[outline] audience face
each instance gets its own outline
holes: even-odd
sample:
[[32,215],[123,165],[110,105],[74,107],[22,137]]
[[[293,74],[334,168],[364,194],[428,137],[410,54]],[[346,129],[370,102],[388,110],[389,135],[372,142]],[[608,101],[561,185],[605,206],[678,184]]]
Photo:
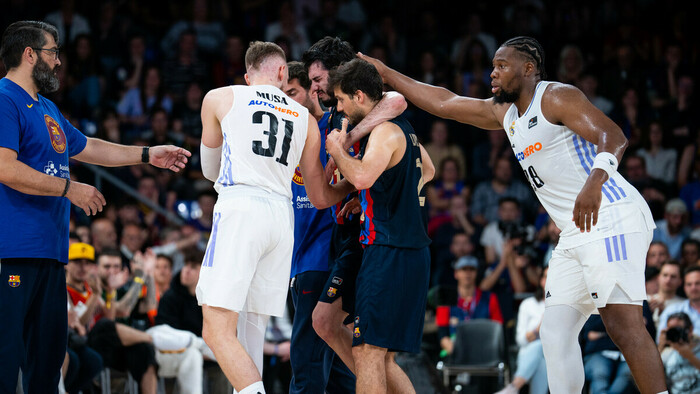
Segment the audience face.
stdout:
[[198,283],[201,265],[200,262],[187,262],[183,267],[180,274],[180,280],[183,286],[190,288],[194,288]]
[[666,261],[670,258],[667,248],[662,244],[651,244],[647,254],[646,265],[652,267],[660,268],[662,263]]
[[450,159],[444,161],[442,168],[441,174],[441,178],[443,182],[454,183],[458,181],[460,177],[459,174],[459,170],[457,164],[454,160]]
[[667,329],[676,327],[681,328],[687,328],[689,333],[693,333],[693,327],[691,323],[690,327],[685,327],[685,324],[683,320],[679,318],[669,318],[667,322]]
[[172,278],[172,264],[170,260],[164,257],[160,256],[156,260],[154,272],[154,279],[159,285],[168,284]]
[[509,184],[511,180],[512,174],[512,170],[511,165],[509,160],[504,158],[500,158],[496,163],[493,170],[493,176],[494,180],[498,183],[505,184]]
[[88,267],[93,264],[90,260],[86,259],[79,259],[75,260],[70,260],[66,266],[66,275],[69,282],[84,282],[88,275],[89,269]]
[[443,147],[447,145],[448,134],[448,130],[447,125],[444,121],[434,121],[431,128],[431,134],[430,132],[431,138],[431,145]]
[[477,270],[472,267],[466,267],[459,269],[455,270],[454,276],[458,283],[458,286],[475,286],[476,284]]
[[689,273],[685,275],[684,282],[684,290],[687,297],[691,302],[696,302],[700,301],[700,271],[695,271]]
[[122,259],[118,256],[112,256],[104,255],[98,257],[97,264],[97,273],[99,277],[103,282],[107,283],[109,277],[118,274],[122,269]]
[[205,194],[200,196],[197,201],[200,209],[202,213],[202,217],[209,218],[213,217],[213,212],[216,201],[216,197],[212,195]]
[[685,267],[692,266],[690,265],[695,265],[700,257],[700,251],[697,244],[693,243],[687,243],[682,247],[681,256],[681,264]]
[[[685,215],[681,213],[669,212],[665,212],[664,218],[666,219],[668,232],[673,235],[674,234],[680,233],[685,223]],[[696,260],[697,262],[697,257]]]
[[635,156],[629,156],[625,162],[625,170],[626,178],[631,182],[642,181],[647,179],[646,169],[645,169],[643,161],[639,158]]
[[129,224],[124,227],[122,231],[121,244],[125,246],[129,251],[134,252],[140,251],[143,247],[145,240],[145,235],[142,229],[138,226],[133,224]]
[[138,192],[151,201],[158,202],[159,194],[158,188],[156,182],[154,178],[147,177],[141,179],[138,184]]
[[114,225],[109,219],[96,219],[92,224],[91,230],[93,242],[93,245],[98,251],[104,248],[117,248],[117,233]]
[[498,216],[501,221],[517,221],[520,217],[520,212],[519,207],[515,203],[510,201],[506,201],[499,204],[498,211]]
[[457,258],[468,255],[472,254],[474,251],[474,246],[467,235],[463,233],[458,233],[453,236],[452,241],[450,247],[450,252]]
[[659,276],[658,275],[659,290],[666,293],[675,293],[682,283],[680,268],[678,265],[672,264],[666,264],[662,266]]

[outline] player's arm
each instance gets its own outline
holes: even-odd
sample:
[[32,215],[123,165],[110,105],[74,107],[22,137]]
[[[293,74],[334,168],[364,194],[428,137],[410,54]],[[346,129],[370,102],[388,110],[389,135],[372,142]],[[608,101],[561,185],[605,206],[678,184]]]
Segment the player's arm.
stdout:
[[462,123],[470,124],[482,129],[491,130],[500,129],[502,122],[501,111],[496,110],[498,106],[490,99],[478,99],[460,96],[444,88],[423,83],[413,79],[390,68],[377,59],[358,53],[358,57],[371,63],[375,66],[385,82],[403,95],[411,102],[420,108],[438,117],[455,120]]
[[213,182],[218,178],[221,162],[221,155],[223,143],[223,136],[220,121],[225,114],[223,107],[231,108],[234,98],[232,89],[228,88],[220,88],[212,90],[206,94],[203,100],[201,111],[202,131],[202,137],[200,147],[200,152],[202,172],[205,177]]
[[[118,144],[96,138],[87,138],[87,142],[84,150],[72,157],[82,162],[110,167],[133,165],[142,164],[143,146],[131,146]],[[161,168],[166,168],[178,173],[184,167],[192,153],[183,148],[172,145],[161,145],[149,148],[149,163],[154,166]]]
[[403,113],[407,107],[407,103],[403,95],[394,91],[383,93],[382,99],[376,105],[349,133],[348,139],[345,143],[345,149],[349,149],[352,145],[368,134],[373,129],[378,125],[384,122],[392,119]]
[[370,188],[379,177],[389,166],[395,154],[398,154],[401,147],[406,145],[404,136],[398,126],[390,122],[386,122],[376,127],[371,133],[361,160],[351,157],[344,148],[344,143],[346,133],[347,124],[344,120],[342,130],[333,130],[327,139],[327,148],[343,176],[359,190]]
[[420,151],[421,153],[422,171],[424,184],[429,182],[433,179],[436,172],[435,166],[430,157],[428,153],[422,145],[423,144],[419,144]]
[[[596,145],[598,150],[595,166],[599,157],[605,158],[605,166],[610,169],[615,168],[622,158],[628,142],[620,127],[593,105],[580,90],[570,85],[562,84],[557,84],[549,86],[543,98],[542,106],[544,115],[550,123],[564,125],[588,141]],[[573,220],[581,231],[590,231],[591,227],[597,224],[598,212],[602,198],[601,193],[602,186],[609,178],[608,173],[600,168],[593,168],[590,173],[576,201],[573,213]],[[618,162],[610,164],[611,160]]]
[[318,209],[322,209],[327,208],[337,203],[350,193],[356,189],[346,179],[332,186],[326,180],[324,174],[324,170],[319,158],[319,152],[321,147],[320,132],[317,124],[313,116],[308,117],[307,135],[306,140],[299,165],[304,181],[304,185],[311,203]]

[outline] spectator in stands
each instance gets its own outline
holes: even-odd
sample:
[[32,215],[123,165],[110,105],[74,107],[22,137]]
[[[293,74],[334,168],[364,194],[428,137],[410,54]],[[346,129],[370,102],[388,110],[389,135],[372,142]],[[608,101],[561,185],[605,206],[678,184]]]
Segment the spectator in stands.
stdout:
[[314,17],[307,25],[307,29],[309,42],[316,42],[326,36],[334,37],[338,37],[343,40],[347,40],[350,35],[350,29],[341,18],[338,14],[338,0],[322,0],[321,5],[320,14]]
[[176,51],[178,42],[181,38],[183,33],[191,29],[194,33],[196,37],[196,41],[195,45],[206,55],[212,57],[218,54],[222,46],[225,39],[225,29],[221,22],[214,19],[215,15],[210,12],[209,5],[207,0],[195,0],[191,2],[192,9],[184,15],[188,15],[191,18],[187,20],[181,20],[173,24],[161,41],[161,50],[167,54]]
[[[434,119],[430,126],[430,141],[424,146],[434,163],[439,163],[441,168],[444,159],[450,158],[456,162],[458,179],[463,180],[466,175],[466,170],[465,157],[461,147],[457,145],[450,140],[450,132],[448,124],[444,119]],[[442,172],[439,167],[435,178],[441,178]]]
[[682,286],[681,266],[674,260],[670,260],[662,263],[658,277],[658,291],[654,294],[648,294],[648,300],[655,326],[658,326],[660,315],[668,306],[684,301],[684,298],[678,296],[677,291]]
[[679,198],[674,198],[666,203],[665,208],[664,219],[656,221],[657,228],[654,229],[653,240],[663,242],[668,248],[671,259],[680,259],[682,250],[681,248],[683,241],[687,238],[690,233],[690,228],[687,224],[687,208],[684,202]]
[[446,285],[455,285],[453,265],[455,261],[464,256],[474,256],[475,248],[468,234],[460,230],[458,230],[452,234],[451,239],[447,245],[438,247],[434,252],[431,280],[431,286]]
[[133,259],[136,253],[143,252],[146,241],[146,233],[142,226],[137,223],[130,222],[125,224],[122,228],[120,240],[120,250],[124,258],[128,261]]
[[197,49],[197,34],[195,30],[190,28],[181,32],[178,41],[177,50],[169,49],[165,54],[171,55],[162,64],[163,83],[167,88],[175,104],[182,102],[188,85],[194,81],[204,81],[204,84],[208,86],[209,68],[206,63],[199,57]]
[[237,35],[229,35],[226,39],[222,54],[222,58],[215,62],[213,68],[213,81],[215,86],[224,86],[238,84],[245,84],[244,75],[246,72],[244,61],[244,57],[247,46],[241,36]]
[[516,342],[519,346],[517,360],[517,368],[512,382],[496,394],[516,394],[529,382],[529,394],[548,394],[548,386],[545,361],[539,332],[545,305],[544,299],[545,295],[544,290],[547,274],[547,267],[542,272],[539,284],[534,295],[523,300],[518,309],[516,333]]
[[546,248],[543,255],[542,262],[543,267],[547,267],[551,258],[552,253],[554,249],[558,243],[561,230],[559,229],[551,218],[548,218],[547,223],[539,232],[544,234],[539,238],[540,242],[545,242]]
[[669,388],[672,393],[697,393],[700,389],[700,339],[694,332],[694,326],[688,315],[682,312],[678,312],[668,316],[668,327],[661,331],[658,345],[664,367]]
[[532,217],[534,214],[533,202],[537,199],[533,198],[531,189],[520,181],[513,178],[511,160],[510,158],[501,157],[495,160],[492,180],[479,183],[474,190],[472,200],[472,212],[474,220],[477,224],[484,226],[499,219],[499,215],[500,207],[499,200],[505,197],[510,197],[516,200],[518,204],[518,209],[522,208],[522,212],[527,217]]
[[674,148],[666,148],[664,142],[664,131],[661,121],[653,120],[645,129],[643,140],[643,147],[635,153],[644,158],[646,166],[646,172],[652,178],[663,182],[670,187],[675,187],[676,174],[677,152]]
[[484,181],[488,181],[493,178],[494,170],[497,162],[502,158],[511,161],[512,150],[508,142],[507,135],[501,130],[493,130],[484,132],[487,134],[487,140],[479,143],[475,146],[472,152],[471,171],[472,182],[478,183]]
[[446,157],[440,162],[439,169],[440,174],[438,178],[427,186],[426,195],[426,199],[429,210],[429,231],[452,219],[448,213],[451,198],[455,196],[466,198],[469,193],[469,189],[465,184],[459,170],[459,164],[457,160],[451,157]]
[[93,245],[98,255],[105,249],[113,249],[118,247],[118,237],[114,223],[109,219],[105,217],[94,219],[91,225],[91,234]]
[[[684,273],[683,282],[683,287],[687,300],[682,301],[666,307],[661,315],[659,319],[658,328],[659,333],[667,327],[669,316],[675,313],[680,312],[686,313],[693,323],[694,331],[694,335],[700,335],[700,266],[688,267]],[[657,338],[657,343],[659,342],[659,338]]]
[[664,242],[660,241],[652,241],[649,247],[646,259],[646,267],[655,267],[659,269],[662,265],[662,264],[670,259],[668,248]]
[[525,223],[522,219],[520,207],[520,203],[515,197],[501,197],[497,204],[497,218],[487,224],[481,235],[480,243],[483,248],[486,262],[489,265],[500,260],[503,253],[503,245],[506,239],[511,238],[521,238],[527,241],[532,241],[534,236],[535,231],[533,226]]
[[687,238],[681,243],[681,256],[679,262],[682,270],[683,270],[691,266],[697,265],[698,261],[700,258],[700,243],[697,239]]
[[117,105],[116,110],[120,117],[120,121],[126,131],[126,134],[129,139],[133,140],[139,132],[145,131],[149,125],[149,117],[155,108],[163,108],[167,114],[173,111],[173,103],[171,99],[166,93],[165,86],[162,81],[161,72],[158,66],[152,65],[145,68],[143,76],[138,85],[127,90]]
[[[680,189],[679,197],[685,202],[690,212],[689,222],[692,227],[696,228],[700,227],[700,177],[694,176],[693,179],[684,184]],[[700,160],[696,159],[693,165],[696,169],[696,173],[700,173]]]
[[268,24],[265,29],[265,40],[270,42],[275,41],[278,37],[283,36],[289,40],[290,48],[290,57],[286,60],[300,60],[303,53],[310,45],[305,26],[298,21],[294,13],[293,6],[291,1],[283,1],[277,8],[278,15],[277,20]]
[[580,79],[586,66],[582,51],[577,45],[570,44],[564,46],[559,53],[558,65],[556,79],[560,82],[568,84],[575,85]]
[[598,95],[598,85],[599,81],[597,75],[590,71],[584,71],[575,85],[584,93],[591,103],[605,114],[609,116],[614,108],[614,103],[605,97]]
[[70,90],[68,97],[70,104],[71,113],[79,119],[94,117],[102,98],[102,87],[104,86],[105,80],[98,57],[95,51],[90,34],[80,34],[76,36],[73,44],[69,49],[68,75],[66,88]]
[[46,15],[44,21],[56,27],[58,31],[58,37],[65,37],[67,43],[72,43],[79,34],[90,34],[91,30],[88,21],[81,13],[76,11],[75,0],[65,0],[60,3],[60,8]]
[[497,298],[494,294],[487,291],[483,291],[477,287],[477,276],[480,262],[473,256],[463,256],[454,263],[454,276],[457,281],[457,296],[456,305],[444,306],[438,306],[437,316],[438,334],[443,355],[452,354],[454,342],[454,335],[457,325],[462,321],[480,318],[487,318],[503,324],[503,319]]
[[199,193],[197,197],[197,202],[200,212],[199,216],[187,222],[198,231],[208,236],[212,232],[213,218],[213,212],[217,197],[216,193],[210,188]]

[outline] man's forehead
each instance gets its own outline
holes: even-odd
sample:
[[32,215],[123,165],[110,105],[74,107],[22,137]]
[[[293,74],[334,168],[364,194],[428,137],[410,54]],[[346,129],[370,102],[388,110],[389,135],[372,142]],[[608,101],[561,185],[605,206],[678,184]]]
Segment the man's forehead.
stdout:
[[316,77],[323,76],[328,74],[328,71],[323,65],[320,61],[315,61],[309,66],[308,75],[309,73],[309,78],[312,79]]

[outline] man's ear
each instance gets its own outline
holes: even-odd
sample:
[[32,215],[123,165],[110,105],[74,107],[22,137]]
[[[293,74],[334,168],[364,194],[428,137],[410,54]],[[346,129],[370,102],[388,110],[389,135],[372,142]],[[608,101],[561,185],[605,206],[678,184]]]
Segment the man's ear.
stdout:
[[244,78],[245,80],[247,85],[250,85],[250,82],[248,73],[246,73],[244,74]]

